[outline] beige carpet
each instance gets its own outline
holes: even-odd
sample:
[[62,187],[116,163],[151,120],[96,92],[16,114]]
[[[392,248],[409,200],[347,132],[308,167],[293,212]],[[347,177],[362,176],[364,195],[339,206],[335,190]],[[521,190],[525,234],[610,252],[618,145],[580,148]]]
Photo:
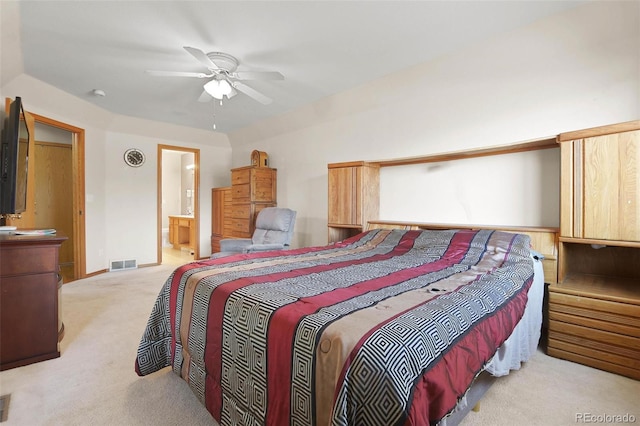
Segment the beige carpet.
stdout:
[[[63,285],[63,317],[66,333],[61,345],[62,354],[60,358],[0,372],[0,395],[11,394],[8,418],[2,425],[211,425],[215,422],[182,380],[168,369],[140,379],[134,372],[134,362],[138,343],[157,294],[174,266],[164,265],[128,271],[113,272]],[[482,401],[480,411],[469,413],[462,425],[572,425],[583,423],[577,416],[632,415],[640,424],[640,382],[550,357],[539,351],[522,369],[497,381]]]

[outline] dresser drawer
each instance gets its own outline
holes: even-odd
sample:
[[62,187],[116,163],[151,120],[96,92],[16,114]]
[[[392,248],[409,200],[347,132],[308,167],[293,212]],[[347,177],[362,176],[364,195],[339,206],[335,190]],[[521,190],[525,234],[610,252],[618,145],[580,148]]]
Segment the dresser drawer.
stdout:
[[40,247],[35,246],[3,248],[0,257],[0,270],[3,276],[44,273],[53,272],[57,273],[59,269],[58,266],[58,247],[49,245]]
[[250,223],[249,219],[233,219],[232,224],[232,232],[235,237],[239,234],[250,236]]
[[234,202],[243,201],[247,201],[247,202],[251,200],[251,188],[249,184],[238,184],[232,186],[233,200]]
[[251,204],[233,204],[231,210],[231,216],[233,222],[233,219],[249,219],[251,212]]
[[579,325],[592,328],[640,338],[640,318],[632,317],[621,315],[616,312],[601,312],[573,306],[565,305],[561,305],[549,303],[549,320]]
[[231,170],[231,185],[244,184],[248,184],[251,179],[251,169],[240,169],[236,170]]

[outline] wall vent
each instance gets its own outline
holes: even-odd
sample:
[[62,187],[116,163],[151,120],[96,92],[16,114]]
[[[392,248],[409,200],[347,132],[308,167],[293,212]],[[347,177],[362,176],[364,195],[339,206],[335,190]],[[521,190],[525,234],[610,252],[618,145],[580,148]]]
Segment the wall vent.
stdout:
[[123,270],[136,269],[137,267],[137,263],[136,259],[128,259],[124,260],[112,260],[110,263],[110,271],[118,271]]

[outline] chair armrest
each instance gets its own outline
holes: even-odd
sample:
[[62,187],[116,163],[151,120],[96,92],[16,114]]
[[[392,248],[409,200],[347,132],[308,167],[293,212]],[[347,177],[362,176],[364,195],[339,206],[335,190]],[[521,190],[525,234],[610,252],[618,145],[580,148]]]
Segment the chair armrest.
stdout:
[[244,249],[245,254],[246,253],[258,252],[278,250],[282,250],[286,247],[285,246],[284,244],[252,244],[248,246]]
[[252,242],[250,238],[229,238],[220,240],[220,252],[233,252],[242,253],[246,247],[250,246]]

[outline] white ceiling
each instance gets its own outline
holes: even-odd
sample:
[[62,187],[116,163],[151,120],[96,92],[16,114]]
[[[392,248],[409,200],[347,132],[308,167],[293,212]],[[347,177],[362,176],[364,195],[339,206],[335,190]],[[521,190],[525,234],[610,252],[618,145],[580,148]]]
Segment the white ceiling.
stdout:
[[[218,131],[227,133],[378,78],[496,36],[583,3],[579,1],[271,1],[24,1],[20,2],[19,37],[21,41],[24,73],[115,113],[211,130],[215,120]],[[193,46],[206,52],[219,51],[234,55],[240,62],[239,70],[278,71],[286,77],[283,81],[246,81],[248,85],[273,99],[273,104],[263,105],[241,93],[222,104],[197,102],[206,79],[150,76],[145,70],[204,72],[208,71],[182,47]],[[106,91],[106,98],[92,95],[93,88]]]

